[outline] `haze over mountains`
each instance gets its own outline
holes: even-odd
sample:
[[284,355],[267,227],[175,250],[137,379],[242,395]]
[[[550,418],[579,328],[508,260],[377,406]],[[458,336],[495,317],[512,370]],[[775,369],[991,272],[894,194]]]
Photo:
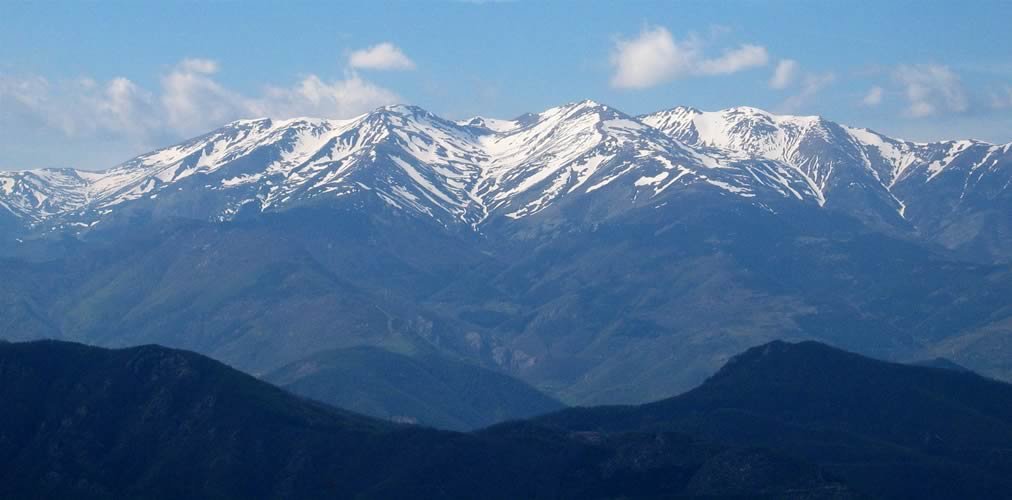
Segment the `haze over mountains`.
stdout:
[[389,106],[350,120],[243,120],[179,145],[146,154],[103,172],[49,170],[0,173],[0,246],[7,257],[0,269],[0,335],[9,339],[60,338],[111,346],[156,343],[195,350],[259,376],[332,349],[375,347],[414,357],[430,353],[519,378],[565,403],[638,403],[674,395],[695,386],[737,352],[774,339],[817,339],[877,357],[900,360],[944,357],[993,377],[1012,379],[1012,190],[1012,146],[966,141],[915,144],[815,117],[778,116],[749,107],[707,113],[683,107],[638,117],[586,100],[509,120],[482,118],[453,122],[411,106]]
[[468,430],[486,427],[499,422],[536,416],[563,408],[562,404],[509,376],[461,362],[432,355],[409,356],[372,347],[358,347],[321,352],[265,375],[264,380],[295,393],[345,409],[389,420],[455,430]]

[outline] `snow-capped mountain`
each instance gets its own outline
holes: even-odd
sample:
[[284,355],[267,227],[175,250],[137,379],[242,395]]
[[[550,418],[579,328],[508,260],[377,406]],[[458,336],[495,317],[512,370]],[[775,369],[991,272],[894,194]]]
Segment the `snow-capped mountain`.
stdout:
[[[507,120],[477,117],[455,123],[413,106],[389,106],[349,120],[300,119],[237,121],[190,141],[146,154],[105,171],[41,170],[0,173],[0,206],[32,231],[90,227],[123,210],[218,220],[229,219],[244,211],[272,211],[310,203],[379,201],[397,211],[433,219],[445,226],[477,227],[490,219],[518,219],[537,214],[558,203],[586,196],[628,200],[623,206],[644,206],[687,189],[707,191],[766,208],[778,203],[793,202],[843,211],[877,225],[910,226],[944,232],[947,214],[982,210],[1007,210],[1012,160],[1009,147],[964,140],[925,144],[892,139],[869,130],[844,126],[818,117],[783,116],[744,106],[711,113],[680,107],[636,118],[589,100]],[[957,247],[968,238],[957,235],[946,242]]]
[[770,159],[790,167],[803,176],[825,206],[842,209],[867,220],[895,223],[885,216],[891,210],[923,233],[951,248],[973,244],[979,237],[1004,239],[982,243],[987,246],[1007,246],[1012,195],[1009,189],[1012,178],[1012,144],[997,145],[967,140],[918,143],[891,138],[867,129],[844,126],[813,116],[785,116],[745,107],[709,112],[681,107],[640,117],[642,121],[687,144],[719,158],[749,157]]
[[679,107],[643,116],[642,121],[687,144],[717,151],[721,154],[731,156],[760,157],[783,162],[802,172],[825,200],[835,175],[859,172],[870,176],[886,187],[892,186],[910,166],[924,163],[943,144],[919,144],[890,138],[866,129],[846,127],[817,116],[799,116],[777,115],[755,108],[741,107],[712,112],[703,112],[692,108]]
[[[758,157],[778,161],[790,166],[804,176],[824,203],[833,197],[834,191],[855,182],[870,190],[891,193],[895,190],[909,195],[911,190],[903,185],[928,183],[947,171],[953,174],[964,162],[972,172],[986,166],[974,179],[979,180],[985,172],[1007,171],[1008,154],[1012,144],[995,145],[974,141],[950,141],[935,143],[917,143],[891,138],[867,129],[844,126],[816,116],[797,116],[775,115],[759,109],[742,107],[713,112],[704,112],[689,108],[678,108],[642,116],[642,121],[689,145],[698,147],[718,157]],[[903,198],[894,194],[889,197],[901,216],[905,212]],[[964,185],[966,190],[973,189],[978,182],[972,181]]]

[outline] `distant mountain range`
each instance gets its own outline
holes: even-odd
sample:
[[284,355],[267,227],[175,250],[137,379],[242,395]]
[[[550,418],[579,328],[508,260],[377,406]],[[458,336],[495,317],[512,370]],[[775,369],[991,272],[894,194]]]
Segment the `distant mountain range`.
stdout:
[[[687,391],[711,375],[734,354],[775,339],[815,339],[869,355],[901,362],[942,357],[995,379],[1012,380],[1012,159],[1010,146],[961,140],[919,145],[815,117],[780,116],[747,107],[709,113],[683,107],[635,118],[608,106],[584,100],[511,120],[477,118],[452,122],[412,106],[392,106],[349,120],[242,120],[185,143],[149,153],[106,171],[38,170],[0,173],[0,337],[15,340],[58,338],[117,348],[151,343],[196,350],[256,376],[268,376],[287,366],[310,366],[325,352],[375,348],[410,358],[398,367],[420,373],[455,373],[432,360],[512,376],[565,404],[643,403]],[[365,402],[379,416],[441,415],[433,424],[462,428],[520,415],[490,405],[414,408],[415,415],[402,415],[386,404],[411,400],[386,392],[390,399]],[[423,376],[429,395],[466,390]],[[373,387],[388,387],[388,374],[358,370]],[[511,391],[525,409],[531,387]]]
[[800,499],[895,498],[1006,498],[1012,493],[1010,447],[1012,443],[1012,386],[969,373],[876,361],[813,342],[764,344],[735,357],[701,386],[678,397],[639,406],[570,409],[530,420],[506,423],[466,434],[382,422],[297,397],[200,355],[154,346],[109,350],[62,342],[0,343],[0,398],[5,404],[0,426],[0,496],[16,498],[197,498],[224,497],[373,498],[410,497],[441,498],[779,498]]
[[695,189],[716,191],[774,212],[784,202],[835,209],[875,224],[905,230],[975,258],[1008,260],[1012,255],[1009,214],[1012,209],[1012,144],[996,145],[966,140],[916,144],[811,116],[780,116],[747,106],[709,113],[682,107],[636,117],[589,100],[507,120],[476,118],[455,123],[413,106],[388,106],[350,120],[299,119],[238,121],[182,144],[148,153],[106,171],[44,170],[0,173],[0,208],[10,212],[27,234],[57,230],[84,231],[115,218],[118,213],[143,210],[162,216],[174,215],[226,221],[244,212],[279,210],[316,202],[357,204],[373,198],[414,216],[431,218],[444,225],[478,228],[497,220],[522,218],[585,198],[608,214],[661,203]]

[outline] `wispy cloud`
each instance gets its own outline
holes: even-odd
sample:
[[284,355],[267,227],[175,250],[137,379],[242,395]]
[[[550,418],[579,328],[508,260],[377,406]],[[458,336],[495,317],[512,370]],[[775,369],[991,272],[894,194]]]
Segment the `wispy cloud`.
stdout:
[[373,46],[352,52],[349,57],[349,66],[353,68],[379,70],[411,70],[416,68],[415,63],[410,59],[396,46],[388,42],[384,42]]
[[825,73],[814,73],[806,74],[801,80],[800,88],[797,93],[787,98],[779,107],[782,112],[796,112],[800,110],[807,104],[820,92],[836,80],[836,75],[830,71]]
[[738,47],[726,49],[719,57],[705,57],[704,44],[698,37],[690,36],[682,41],[676,40],[665,27],[647,27],[637,37],[628,40],[620,39],[616,41],[610,59],[614,72],[610,83],[617,88],[636,89],[652,87],[668,81],[690,76],[725,75],[768,64],[769,56],[765,47],[752,44],[744,44]]
[[732,74],[743,70],[766,65],[769,60],[768,52],[764,47],[751,44],[744,44],[735,49],[725,50],[723,54],[716,58],[699,60],[697,72],[703,75],[719,75]]
[[794,83],[797,78],[800,71],[800,66],[797,61],[790,59],[782,59],[777,65],[769,82],[770,87],[776,89],[785,89]]
[[933,64],[921,64],[917,65],[901,65],[894,70],[892,75],[894,80],[902,87],[904,95],[907,101],[906,114],[912,117],[924,117],[934,115],[944,111],[960,113],[966,111],[969,106],[969,100],[959,77],[948,66]]
[[1012,108],[1012,85],[1004,85],[1003,88],[993,89],[990,94],[990,105],[992,109],[999,110],[1009,109]]
[[838,76],[832,71],[817,73],[803,70],[799,62],[792,59],[783,59],[778,62],[768,82],[770,88],[781,90],[792,89],[792,94],[783,101],[776,109],[786,113],[795,113],[804,109],[821,91],[835,82]]
[[871,87],[861,100],[861,104],[865,106],[872,107],[877,106],[882,103],[884,95],[884,89],[881,87],[876,85]]

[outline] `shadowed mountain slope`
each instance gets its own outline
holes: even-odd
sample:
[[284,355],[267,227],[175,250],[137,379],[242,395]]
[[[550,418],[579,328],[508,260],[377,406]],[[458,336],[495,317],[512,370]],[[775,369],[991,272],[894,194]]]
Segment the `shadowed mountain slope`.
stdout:
[[468,430],[484,427],[507,420],[515,420],[560,410],[563,405],[524,383],[508,376],[432,353],[426,355],[410,356],[370,347],[357,347],[322,352],[279,369],[264,376],[265,380],[295,393],[339,407],[380,418],[404,421],[453,430]]

